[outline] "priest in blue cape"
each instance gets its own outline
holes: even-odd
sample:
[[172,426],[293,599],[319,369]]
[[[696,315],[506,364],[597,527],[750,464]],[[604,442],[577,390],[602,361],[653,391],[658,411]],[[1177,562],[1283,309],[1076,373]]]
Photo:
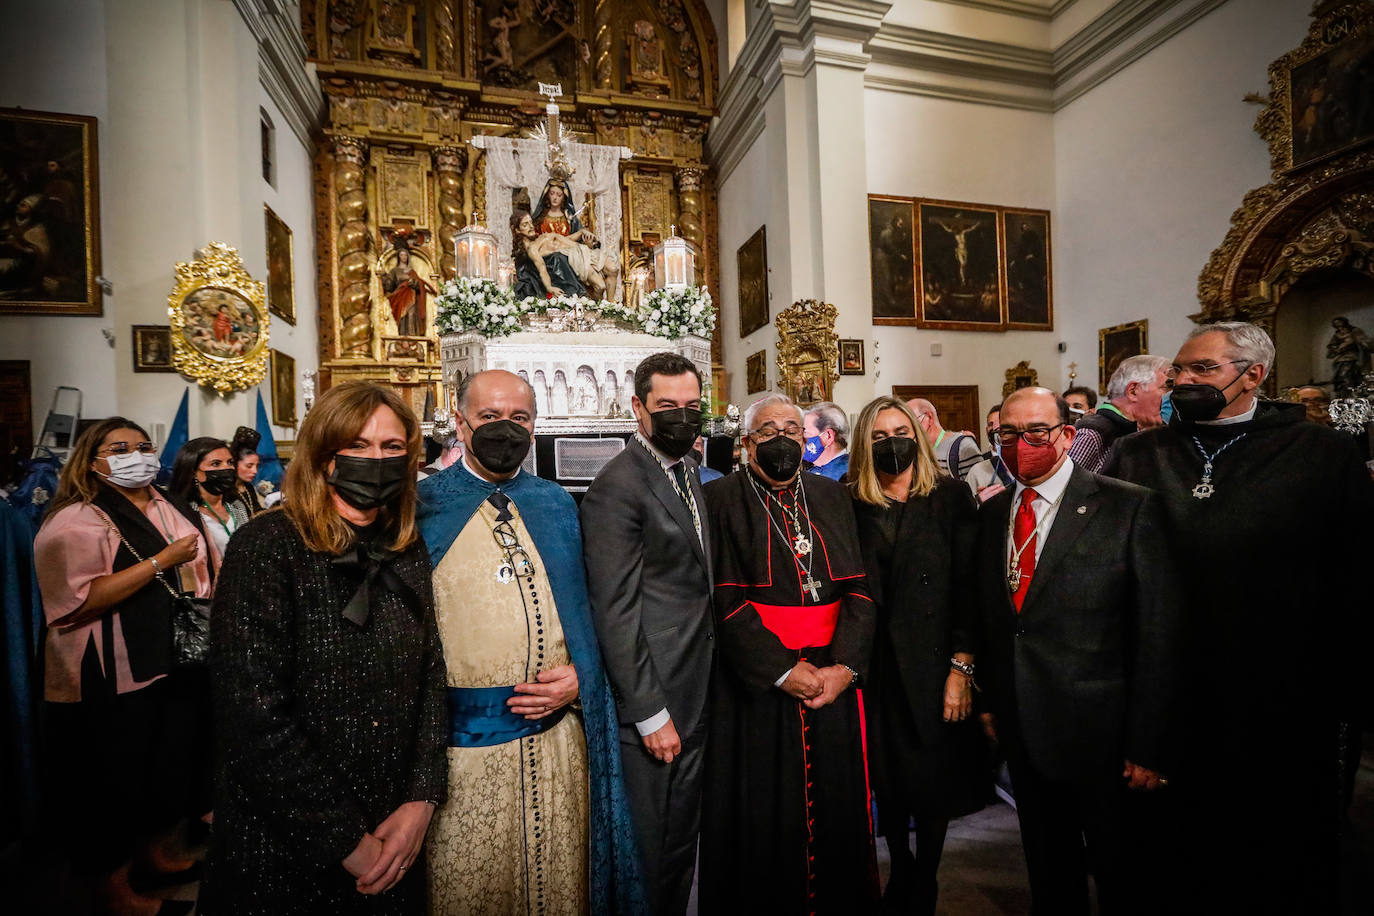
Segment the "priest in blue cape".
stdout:
[[449,795],[432,820],[427,845],[431,914],[632,914],[646,911],[635,837],[623,785],[616,714],[589,611],[577,508],[563,488],[520,469],[532,443],[536,401],[528,382],[511,373],[495,369],[468,377],[459,388],[457,418],[466,453],[460,462],[420,483],[419,525],[432,559],[436,614],[448,672],[449,744]]

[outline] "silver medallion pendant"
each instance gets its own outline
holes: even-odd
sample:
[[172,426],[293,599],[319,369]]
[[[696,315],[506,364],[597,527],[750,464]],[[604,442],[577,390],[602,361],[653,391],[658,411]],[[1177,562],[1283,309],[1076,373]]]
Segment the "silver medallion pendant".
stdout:
[[516,576],[514,567],[507,561],[503,560],[498,566],[495,573],[495,577],[498,582],[502,584],[508,584],[515,581]]
[[1014,593],[1019,589],[1022,577],[1021,568],[1017,567],[1009,570],[1007,576],[1007,582],[1009,590]]
[[1193,498],[1201,500],[1210,498],[1216,490],[1209,480],[1204,479],[1195,486],[1191,491]]
[[796,555],[799,557],[809,555],[812,549],[812,545],[809,539],[805,537],[799,536],[793,541],[793,548]]

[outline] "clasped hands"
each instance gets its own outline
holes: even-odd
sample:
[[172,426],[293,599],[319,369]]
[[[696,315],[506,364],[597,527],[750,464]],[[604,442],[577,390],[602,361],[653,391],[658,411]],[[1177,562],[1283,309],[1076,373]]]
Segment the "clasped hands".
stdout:
[[785,692],[802,702],[806,707],[815,710],[830,704],[852,683],[853,675],[849,669],[839,664],[818,668],[806,661],[802,660],[796,663],[780,687]]

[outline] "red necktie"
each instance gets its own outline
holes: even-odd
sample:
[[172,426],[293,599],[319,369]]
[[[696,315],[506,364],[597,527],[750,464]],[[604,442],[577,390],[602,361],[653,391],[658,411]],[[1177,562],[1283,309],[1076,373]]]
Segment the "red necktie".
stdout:
[[1011,597],[1016,610],[1020,612],[1034,572],[1037,545],[1036,518],[1031,504],[1038,494],[1032,489],[1028,488],[1023,490],[1013,525],[1013,554],[1017,550],[1021,550],[1016,566],[1019,576],[1019,582]]

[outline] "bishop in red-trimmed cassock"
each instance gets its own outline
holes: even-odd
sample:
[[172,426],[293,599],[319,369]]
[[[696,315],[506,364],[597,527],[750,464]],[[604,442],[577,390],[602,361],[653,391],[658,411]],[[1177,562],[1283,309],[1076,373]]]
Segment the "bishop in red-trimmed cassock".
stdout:
[[801,473],[802,414],[790,400],[775,395],[753,404],[745,416],[747,467],[705,487],[714,557],[714,608],[721,666],[712,690],[701,842],[699,886],[701,912],[856,913],[877,907],[878,882],[869,815],[861,687],[872,645],[875,611],[866,587],[851,501],[843,485],[819,476]]

